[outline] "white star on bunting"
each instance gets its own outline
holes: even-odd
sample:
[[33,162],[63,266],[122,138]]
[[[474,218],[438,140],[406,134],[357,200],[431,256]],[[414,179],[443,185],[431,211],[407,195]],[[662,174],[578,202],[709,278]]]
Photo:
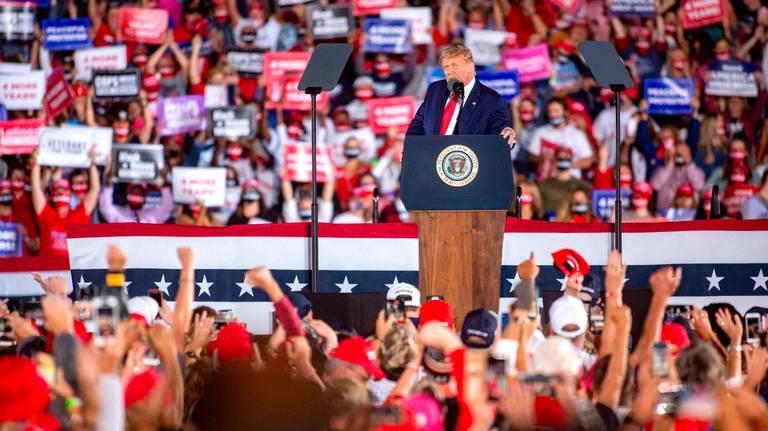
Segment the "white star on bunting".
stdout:
[[307,283],[300,283],[298,279],[298,275],[296,275],[293,282],[289,283],[284,283],[290,288],[291,292],[298,292],[302,291],[305,286],[307,286]]
[[211,294],[210,291],[210,287],[214,284],[212,283],[207,281],[207,277],[204,273],[203,279],[201,282],[197,282],[195,283],[200,289],[198,296],[202,296],[203,293],[207,294],[210,298]]
[[349,283],[348,278],[349,277],[345,276],[343,283],[335,283],[336,286],[340,289],[340,293],[352,293],[352,289],[358,285],[356,284]]
[[168,288],[172,283],[170,282],[166,282],[165,279],[164,274],[162,274],[161,281],[153,283],[161,290],[162,294],[163,292],[166,296],[170,296]]
[[79,291],[87,288],[93,283],[91,282],[86,282],[84,279],[83,275],[81,274],[79,282],[77,283]]
[[562,278],[555,279],[561,284],[561,288],[560,291],[565,291],[567,285],[568,279],[567,275]]
[[719,285],[720,281],[724,279],[726,277],[721,277],[717,276],[715,269],[713,267],[712,275],[709,277],[705,277],[709,284],[708,289],[708,291],[710,291],[714,288],[716,288],[719,292],[721,289]]
[[393,282],[389,284],[385,283],[385,286],[389,289],[391,289],[395,287],[400,284],[400,283],[397,276],[396,275]]
[[234,283],[240,288],[239,297],[240,297],[247,293],[251,296],[253,297],[254,295],[253,290],[253,286],[252,286],[245,282],[240,282],[242,283]]
[[750,277],[755,283],[753,290],[754,291],[760,288],[764,289],[764,290],[768,291],[768,286],[767,284],[768,280],[768,276],[764,276],[763,273],[762,269],[760,269],[759,274],[755,277]]
[[131,281],[125,281],[124,283],[123,290],[126,296],[129,296],[128,289],[129,285],[133,284],[132,283]]
[[511,285],[510,289],[510,293],[514,292],[516,288],[520,283],[521,282],[521,278],[519,277],[519,273],[516,271],[514,278],[510,279],[506,279]]

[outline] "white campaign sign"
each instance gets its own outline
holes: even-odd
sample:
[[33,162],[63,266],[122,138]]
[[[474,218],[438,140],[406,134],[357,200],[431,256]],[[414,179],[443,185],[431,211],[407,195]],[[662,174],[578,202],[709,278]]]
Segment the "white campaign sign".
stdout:
[[41,109],[46,87],[46,79],[43,71],[38,70],[19,74],[13,74],[3,75],[0,79],[0,104],[4,105],[6,109],[11,110]]
[[432,13],[430,7],[411,7],[405,8],[382,9],[380,13],[381,18],[386,19],[405,19],[411,22],[412,39],[414,44],[425,45],[433,43],[433,38],[431,33],[432,25]]
[[113,138],[113,128],[97,127],[92,127],[73,125],[65,125],[61,128],[74,130],[79,133],[88,134],[90,138],[91,145],[95,145],[96,155],[96,164],[102,166],[106,164],[107,160],[111,154],[111,150]]
[[77,79],[81,80],[90,81],[94,70],[101,70],[108,71],[125,69],[127,66],[126,47],[122,45],[87,49],[75,50],[75,66],[77,70]]
[[172,173],[173,191],[174,201],[178,203],[185,203],[190,204],[198,201],[202,201],[206,207],[220,207],[224,205],[226,192],[226,168],[174,167]]
[[479,30],[469,28],[465,30],[465,45],[471,50],[475,63],[483,65],[496,65],[501,61],[500,46],[507,38],[515,37],[515,33],[511,33],[489,30]]
[[208,109],[213,108],[218,108],[226,106],[228,99],[227,90],[226,86],[222,85],[206,85],[204,91],[204,107]]
[[39,147],[38,160],[39,164],[45,166],[82,167],[88,167],[90,164],[87,153],[91,143],[91,136],[76,129],[70,128],[52,128],[46,127],[41,130]]

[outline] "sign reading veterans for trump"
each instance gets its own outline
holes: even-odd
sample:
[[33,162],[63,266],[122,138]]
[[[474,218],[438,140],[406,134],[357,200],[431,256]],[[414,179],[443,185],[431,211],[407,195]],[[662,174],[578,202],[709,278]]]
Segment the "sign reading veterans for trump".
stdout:
[[115,144],[112,148],[112,161],[113,165],[112,170],[115,182],[151,182],[155,180],[164,166],[164,150],[162,145],[156,144]]
[[94,93],[94,98],[98,100],[119,101],[137,99],[141,86],[140,75],[138,69],[127,69],[129,70],[113,71],[95,72],[93,77]]
[[118,11],[118,23],[123,40],[154,45],[159,45],[164,42],[168,25],[168,12],[162,9],[135,8],[129,7],[120,7]]
[[657,78],[649,78],[645,80],[644,91],[644,98],[649,104],[647,112],[652,115],[690,115],[692,111],[691,101],[694,95],[694,85],[693,80],[689,79]]
[[405,19],[411,22],[411,33],[413,43],[418,45],[433,44],[432,27],[432,13],[430,7],[409,7],[407,8],[401,8],[383,9],[380,14],[381,18],[388,19]]
[[504,65],[507,70],[518,70],[520,82],[524,83],[551,78],[551,61],[548,48],[546,44],[539,44],[530,47],[515,49],[505,50],[503,54]]
[[24,74],[4,75],[0,78],[0,103],[8,110],[14,110],[41,109],[46,87],[46,81],[44,72],[40,70],[36,70]]
[[680,11],[683,28],[690,29],[709,25],[719,23],[724,19],[727,13],[726,0],[682,0],[681,10]]
[[69,108],[74,101],[74,95],[72,90],[64,76],[62,67],[57,67],[48,78],[45,99],[45,111],[49,118],[54,118]]
[[96,164],[102,166],[106,164],[111,153],[113,130],[111,127],[94,127],[75,125],[61,125],[62,129],[70,129],[88,137],[91,146],[95,147],[96,157]]
[[225,202],[226,180],[226,168],[220,167],[211,168],[189,167],[174,167],[172,171],[172,185],[174,201],[178,203],[192,204],[200,201],[207,207],[219,207],[223,206]]
[[22,251],[23,237],[21,231],[22,225],[13,223],[0,223],[0,258],[18,257],[22,257]]
[[44,124],[43,119],[18,119],[14,120],[0,121],[0,154],[4,155],[9,154],[28,154],[32,153],[39,143],[39,139],[40,131]]
[[43,45],[48,51],[76,50],[82,48],[87,48],[91,46],[91,40],[90,36],[91,24],[90,19],[86,18],[78,18],[74,19],[57,19],[43,20],[42,27],[44,37],[43,41]]
[[34,5],[30,3],[0,3],[0,40],[13,41],[29,41],[34,39],[35,21],[35,13],[36,9]]
[[511,102],[520,92],[520,83],[519,76],[517,71],[511,70],[513,71],[478,71],[476,75],[477,79],[485,85],[499,93],[507,102]]
[[341,38],[345,38],[354,30],[354,24],[350,5],[346,4],[334,4],[327,7],[322,7],[318,5],[307,6],[307,21],[310,32],[315,40],[319,40]]
[[255,109],[251,106],[244,106],[242,107],[224,107],[209,110],[208,126],[209,132],[213,137],[220,138],[237,139],[243,137],[251,137],[255,132],[256,127],[255,116]]
[[90,166],[90,160],[88,156],[88,152],[92,145],[91,135],[74,128],[47,127],[42,129],[40,136],[40,141],[38,149],[38,163],[43,166],[77,167],[82,168]]
[[758,93],[758,87],[755,75],[755,66],[750,64],[732,60],[733,61],[717,62],[710,65],[709,72],[710,76],[706,83],[705,90],[705,95],[723,96],[756,97]]
[[122,70],[127,67],[127,60],[126,47],[122,45],[114,46],[86,49],[79,49],[75,51],[75,66],[77,70],[77,76],[78,80],[90,81],[92,76],[93,71],[107,71]]
[[387,19],[367,18],[364,22],[364,32],[366,35],[364,46],[364,52],[400,54],[409,53],[413,50],[410,39],[410,21],[401,19]]
[[353,10],[355,16],[372,15],[378,15],[381,11],[383,9],[393,8],[397,6],[397,0],[352,0]]
[[626,17],[655,17],[657,12],[654,0],[612,0],[610,8],[610,13],[615,16]]
[[253,77],[262,73],[264,69],[264,52],[260,50],[231,50],[227,52],[227,61],[240,75]]
[[511,33],[489,30],[483,30],[469,28],[465,30],[465,45],[471,50],[475,64],[494,66],[498,64],[501,60],[500,46],[509,38],[513,38],[517,36]]
[[385,133],[391,128],[394,128],[401,132],[407,129],[415,113],[416,105],[416,99],[412,96],[403,96],[399,97],[370,99],[368,102],[369,125],[374,134]]
[[159,99],[157,103],[157,112],[158,120],[161,126],[160,135],[166,136],[198,131],[205,129],[205,118],[204,97],[201,95],[191,95]]

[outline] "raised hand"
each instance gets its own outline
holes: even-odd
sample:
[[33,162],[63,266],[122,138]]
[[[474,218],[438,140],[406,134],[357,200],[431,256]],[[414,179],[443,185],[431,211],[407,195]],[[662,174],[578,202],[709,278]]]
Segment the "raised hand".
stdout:
[[183,267],[189,267],[194,265],[195,259],[196,254],[194,249],[190,247],[180,247],[176,249],[179,260]]
[[668,298],[672,296],[680,285],[682,278],[682,268],[673,269],[670,265],[659,269],[650,276],[649,281],[654,296],[659,296],[664,298]]
[[107,257],[108,267],[110,271],[114,271],[121,272],[124,270],[126,263],[126,257],[123,251],[117,246],[113,244],[110,244],[107,253]]
[[621,253],[615,250],[609,254],[607,266],[605,268],[605,283],[606,293],[610,296],[616,296],[620,298],[623,288],[626,275],[627,266],[623,263]]
[[535,264],[535,257],[533,252],[531,252],[529,258],[525,260],[518,265],[517,270],[519,277],[524,280],[535,280],[537,277],[540,271],[539,267]]
[[41,303],[44,316],[46,329],[55,335],[59,335],[65,333],[74,333],[74,322],[72,312],[71,300],[63,296],[53,295],[48,295],[42,298]]
[[728,336],[732,346],[740,346],[743,333],[743,326],[741,320],[737,314],[732,315],[728,309],[722,308],[716,311],[716,321],[718,325]]

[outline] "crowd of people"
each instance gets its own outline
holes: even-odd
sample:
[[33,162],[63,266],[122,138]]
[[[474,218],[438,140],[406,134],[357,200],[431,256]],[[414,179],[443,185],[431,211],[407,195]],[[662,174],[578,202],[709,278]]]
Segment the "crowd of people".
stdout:
[[[399,2],[397,7],[420,6],[431,8],[433,21],[430,44],[413,44],[409,52],[398,54],[367,51],[362,24],[371,17],[355,17],[349,36],[338,40],[354,43],[353,58],[319,114],[319,143],[331,148],[332,172],[321,178],[319,219],[326,222],[409,221],[407,211],[398,195],[405,127],[373,130],[367,103],[398,96],[422,97],[443,47],[460,42],[466,29],[508,32],[500,52],[545,44],[551,58],[551,78],[522,82],[509,107],[518,143],[512,151],[516,181],[520,188],[520,217],[582,223],[609,219],[610,211],[595,213],[594,191],[614,188],[615,134],[612,92],[599,88],[578,56],[577,44],[585,40],[611,40],[635,78],[635,86],[620,95],[620,181],[626,207],[624,220],[687,220],[720,217],[754,219],[768,216],[768,132],[764,110],[766,76],[761,74],[768,9],[757,0],[729,0],[721,23],[695,28],[683,28],[681,7],[674,1],[655,1],[655,17],[622,17],[610,14],[610,2],[584,0],[575,11],[556,6],[557,2],[524,0]],[[94,97],[94,85],[76,69],[73,51],[42,49],[43,34],[38,23],[32,41],[6,40],[0,46],[2,64],[22,63],[34,70],[61,70],[74,95],[74,103],[54,118],[46,117],[46,110],[0,110],[7,120],[40,118],[50,127],[69,125],[112,128],[114,143],[162,144],[165,166],[154,181],[116,182],[111,163],[99,162],[95,170],[37,165],[35,154],[6,154],[1,158],[5,181],[0,184],[0,211],[4,220],[22,224],[26,255],[63,255],[66,223],[142,222],[211,225],[302,221],[311,217],[310,185],[293,177],[285,155],[286,142],[308,142],[310,134],[309,111],[282,109],[286,91],[267,91],[264,74],[246,74],[228,61],[229,50],[296,53],[311,51],[317,43],[306,21],[310,4],[279,7],[253,0],[118,3],[100,0],[36,7],[38,19],[90,18],[93,47],[125,46],[129,68],[141,71],[141,89],[135,100],[111,101]],[[157,118],[157,101],[170,97],[207,94],[209,87],[225,88],[229,105],[253,107],[254,137],[233,139],[212,135],[210,129],[168,135]],[[173,202],[171,171],[176,166],[226,168],[226,203],[220,207]],[[694,87],[688,116],[651,114],[642,89],[650,78],[690,79]],[[117,17],[121,7],[168,10],[170,28],[160,45],[124,41]],[[735,62],[755,67],[756,97],[710,95],[705,88],[717,62]],[[718,186],[718,214],[710,215],[713,187]],[[504,70],[502,63],[476,66],[478,70]],[[375,216],[372,197],[377,189],[380,195]]]
[[360,334],[349,325],[324,322],[314,317],[312,303],[298,292],[284,293],[265,266],[246,271],[244,281],[262,290],[274,306],[278,329],[267,335],[253,335],[233,316],[202,306],[193,308],[195,253],[192,248],[178,248],[181,276],[173,307],[151,295],[127,298],[123,292],[125,256],[117,246],[110,246],[106,255],[109,271],[104,288],[91,297],[73,301],[66,296],[67,280],[55,277],[39,280],[46,293],[36,308],[30,302],[11,312],[5,301],[0,302],[0,317],[6,327],[0,354],[0,428],[10,430],[229,429],[342,430],[599,430],[686,429],[744,430],[768,428],[768,405],[765,401],[768,354],[764,313],[755,328],[728,304],[713,304],[707,307],[667,307],[684,275],[681,268],[662,267],[647,280],[653,296],[643,319],[639,338],[631,340],[633,312],[622,300],[626,269],[619,252],[609,254],[604,286],[585,285],[585,275],[573,270],[561,295],[540,315],[535,281],[539,273],[533,253],[517,267],[521,281],[505,327],[494,312],[484,309],[471,310],[458,324],[451,305],[437,297],[424,298],[412,284],[394,285],[377,316],[374,334]]

